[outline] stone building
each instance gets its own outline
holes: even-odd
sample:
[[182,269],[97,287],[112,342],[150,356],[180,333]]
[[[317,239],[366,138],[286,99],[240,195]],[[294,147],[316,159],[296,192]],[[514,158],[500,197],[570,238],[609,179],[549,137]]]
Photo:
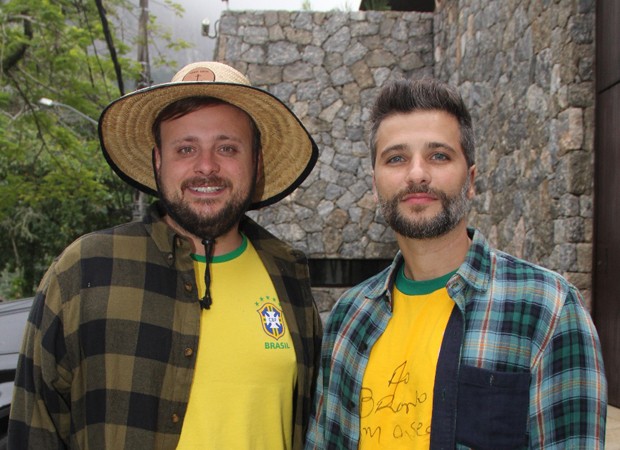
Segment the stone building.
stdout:
[[[297,114],[317,141],[321,156],[312,174],[292,196],[252,215],[270,231],[307,253],[317,274],[314,278],[320,308],[327,312],[343,287],[357,282],[362,268],[377,269],[386,265],[398,247],[376,207],[371,190],[371,168],[365,128],[371,104],[379,88],[390,78],[434,76],[459,87],[472,113],[477,137],[477,194],[470,222],[481,229],[496,247],[558,271],[582,290],[589,304],[591,296],[594,110],[593,67],[594,45],[594,0],[565,1],[537,0],[491,2],[478,0],[437,0],[435,12],[224,12],[221,18],[215,59],[226,62],[247,73],[254,84],[271,92],[284,101]],[[337,272],[334,282],[325,279]]]

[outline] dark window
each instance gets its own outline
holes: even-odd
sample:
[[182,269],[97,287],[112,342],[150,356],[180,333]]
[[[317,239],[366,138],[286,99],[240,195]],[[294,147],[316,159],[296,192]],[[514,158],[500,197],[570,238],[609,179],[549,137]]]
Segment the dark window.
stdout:
[[312,286],[317,287],[349,287],[357,284],[376,274],[390,265],[392,261],[391,259],[309,259],[309,266]]
[[375,10],[384,10],[386,9],[394,11],[408,11],[429,12],[433,12],[435,9],[435,0],[379,0],[381,1],[373,0],[363,0],[360,5],[360,11]]

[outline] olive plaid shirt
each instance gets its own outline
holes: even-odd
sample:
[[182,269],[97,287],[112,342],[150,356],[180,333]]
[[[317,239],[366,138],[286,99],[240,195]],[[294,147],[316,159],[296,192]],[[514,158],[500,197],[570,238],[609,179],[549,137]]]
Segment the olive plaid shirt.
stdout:
[[[68,247],[49,269],[36,296],[26,330],[18,366],[9,427],[9,449],[174,449],[178,441],[190,393],[198,341],[200,310],[189,241],[178,236],[162,219],[156,203],[143,222],[134,222],[84,236]],[[319,354],[321,325],[311,292],[306,257],[292,249],[245,217],[240,228],[255,247],[272,279],[288,323],[297,357],[297,386],[295,390],[293,440],[294,448],[302,448],[309,416]]]
[[[456,305],[446,328],[438,362],[435,382],[431,431],[431,448],[461,448],[494,449],[523,448],[560,449],[598,449],[604,447],[607,387],[597,333],[577,289],[556,273],[490,248],[481,232],[469,229],[473,241],[465,261],[447,283],[447,290]],[[403,260],[399,253],[390,267],[344,294],[326,322],[313,418],[308,433],[306,449],[357,449],[360,433],[359,403],[362,380],[371,349],[386,328],[391,316],[391,294],[396,272]]]

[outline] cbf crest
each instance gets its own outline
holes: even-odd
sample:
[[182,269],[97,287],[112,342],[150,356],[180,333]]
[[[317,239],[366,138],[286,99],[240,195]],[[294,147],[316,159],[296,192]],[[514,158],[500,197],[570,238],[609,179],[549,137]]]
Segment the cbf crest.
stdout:
[[257,311],[261,317],[262,328],[267,335],[277,340],[283,336],[285,331],[283,318],[281,309],[280,309],[271,303],[266,303],[260,307]]

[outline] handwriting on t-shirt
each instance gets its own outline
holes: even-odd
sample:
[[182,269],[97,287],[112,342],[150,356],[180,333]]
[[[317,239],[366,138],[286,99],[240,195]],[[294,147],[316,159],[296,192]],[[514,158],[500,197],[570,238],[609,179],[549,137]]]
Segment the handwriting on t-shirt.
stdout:
[[[382,437],[386,439],[408,439],[413,440],[418,437],[430,435],[430,425],[425,425],[423,421],[417,419],[428,419],[417,415],[415,409],[428,400],[428,393],[417,391],[413,392],[406,387],[410,381],[410,373],[407,369],[407,360],[394,369],[386,384],[387,390],[382,393],[367,387],[362,387],[360,397],[360,417],[366,419],[371,425],[362,428],[362,438],[377,439],[378,444],[382,442]],[[378,414],[400,415],[395,425],[390,425],[391,430],[385,430],[385,422]],[[372,424],[375,420],[379,425]],[[388,435],[383,434],[387,431]]]

